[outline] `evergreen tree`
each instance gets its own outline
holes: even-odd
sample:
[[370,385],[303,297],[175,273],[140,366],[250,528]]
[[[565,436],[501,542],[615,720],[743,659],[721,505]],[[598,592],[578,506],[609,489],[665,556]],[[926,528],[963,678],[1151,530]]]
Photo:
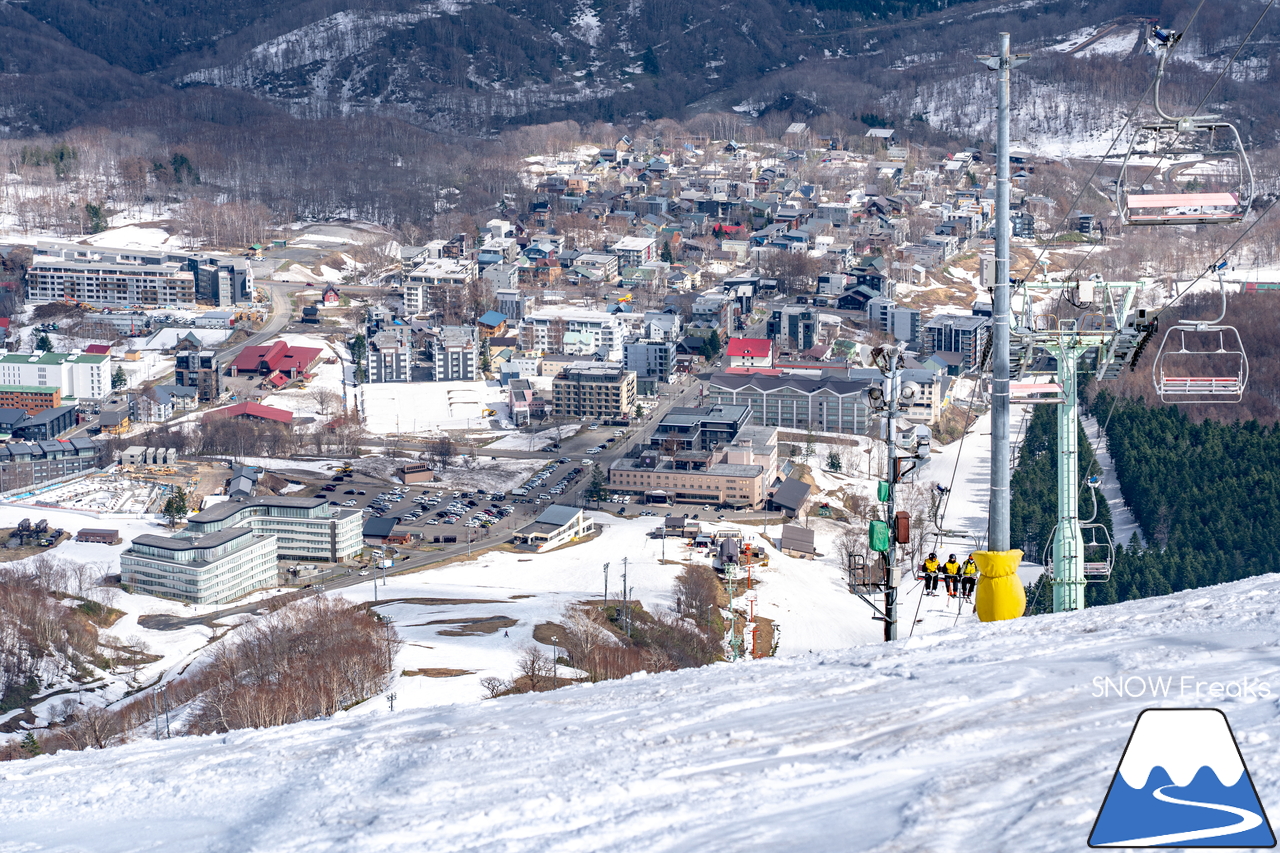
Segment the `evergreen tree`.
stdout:
[[124,388],[127,384],[127,376],[123,370],[122,366],[118,366],[112,374],[111,381],[111,386],[112,390],[116,390]]
[[21,741],[21,749],[30,757],[34,757],[43,754],[43,750],[33,731],[27,731]]
[[108,218],[103,207],[99,205],[91,203],[86,203],[84,208],[89,221],[89,233],[96,234],[105,231],[108,227]]
[[643,404],[637,402],[635,408],[634,415],[637,420],[641,419],[644,414],[644,409]]
[[602,468],[599,464],[592,466],[592,476],[590,484],[587,491],[587,497],[598,504],[599,502],[607,497],[607,486],[605,476]]
[[674,257],[669,240],[664,242],[661,252],[661,260],[665,263],[670,264],[674,264]]
[[34,344],[34,348],[39,351],[48,352],[53,351],[53,345],[49,336],[45,333],[41,333]]
[[829,451],[827,455],[826,466],[829,471],[836,472],[840,472],[842,467],[840,458],[838,453],[834,449]]
[[168,520],[170,527],[175,527],[177,523],[188,515],[189,511],[187,496],[183,488],[177,487],[170,495],[163,507],[162,513]]

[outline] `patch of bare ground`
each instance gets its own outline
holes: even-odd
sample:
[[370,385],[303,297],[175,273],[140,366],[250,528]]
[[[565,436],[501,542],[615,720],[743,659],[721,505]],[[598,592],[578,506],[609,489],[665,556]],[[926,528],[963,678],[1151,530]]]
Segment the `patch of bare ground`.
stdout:
[[755,616],[755,641],[753,657],[757,658],[768,657],[774,655],[776,630],[774,621],[761,616]]
[[403,670],[401,674],[406,677],[419,676],[423,676],[433,678],[446,678],[474,674],[475,671],[461,669],[443,668],[436,667],[434,668],[421,668],[414,670]]
[[[568,630],[561,624],[550,622],[544,622],[535,626],[532,635],[533,639],[537,642],[550,646],[555,646],[561,644],[564,638],[568,636]],[[554,638],[560,638],[559,642],[552,639]]]
[[445,628],[438,631],[439,636],[462,637],[489,634],[515,626],[518,620],[503,616],[491,616],[468,619],[436,620],[424,624],[425,626],[438,625],[457,625],[457,628]]
[[374,602],[366,602],[364,606],[377,607],[400,603],[428,606],[474,604],[498,604],[503,602],[499,600],[476,599],[429,598],[423,597],[411,597],[407,598],[400,598],[386,599]]

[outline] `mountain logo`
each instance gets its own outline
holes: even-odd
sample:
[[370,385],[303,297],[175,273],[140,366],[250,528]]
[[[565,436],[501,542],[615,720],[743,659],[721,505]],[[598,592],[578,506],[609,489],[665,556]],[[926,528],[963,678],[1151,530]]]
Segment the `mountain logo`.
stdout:
[[1139,715],[1087,843],[1094,848],[1138,848],[1161,847],[1202,848],[1275,848],[1275,837],[1225,715],[1218,709],[1146,709]]

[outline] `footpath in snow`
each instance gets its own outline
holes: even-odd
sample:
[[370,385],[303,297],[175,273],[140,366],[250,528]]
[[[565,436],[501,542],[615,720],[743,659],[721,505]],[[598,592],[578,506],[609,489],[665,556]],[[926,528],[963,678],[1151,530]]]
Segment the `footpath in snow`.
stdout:
[[[1280,632],[1280,577],[1264,576],[1237,583],[1105,608],[954,629],[893,644],[733,664],[455,706],[389,711],[381,698],[331,719],[272,729],[131,745],[5,764],[0,770],[0,851],[351,851],[774,851],[1082,851],[1138,713],[1147,707],[1220,707],[1228,716],[1264,806],[1280,810],[1280,723],[1275,638]],[[1210,681],[1230,698],[1210,698]]]
[[[1115,541],[1119,545],[1128,545],[1132,536],[1136,534],[1141,544],[1145,547],[1145,540],[1140,526],[1130,508],[1124,500],[1116,474],[1113,461],[1108,450],[1106,438],[1101,433],[1100,425],[1094,416],[1083,416],[1081,420],[1101,470],[1101,479],[1100,490],[1110,510]],[[1087,514],[1092,506],[1087,497],[1082,497],[1081,512]]]

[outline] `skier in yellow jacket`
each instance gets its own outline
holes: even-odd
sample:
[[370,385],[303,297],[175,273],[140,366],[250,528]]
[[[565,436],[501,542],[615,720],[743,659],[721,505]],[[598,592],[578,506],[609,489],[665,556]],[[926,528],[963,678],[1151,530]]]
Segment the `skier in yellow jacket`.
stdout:
[[973,596],[977,581],[978,569],[975,560],[971,554],[966,560],[962,566],[960,572],[961,594],[965,601],[971,601]]
[[940,563],[935,553],[930,553],[924,562],[923,566],[925,575],[924,579],[925,587],[924,595],[935,596],[938,583]]
[[958,594],[960,566],[958,562],[955,554],[951,554],[943,568],[945,575],[945,585],[948,597],[954,597]]

